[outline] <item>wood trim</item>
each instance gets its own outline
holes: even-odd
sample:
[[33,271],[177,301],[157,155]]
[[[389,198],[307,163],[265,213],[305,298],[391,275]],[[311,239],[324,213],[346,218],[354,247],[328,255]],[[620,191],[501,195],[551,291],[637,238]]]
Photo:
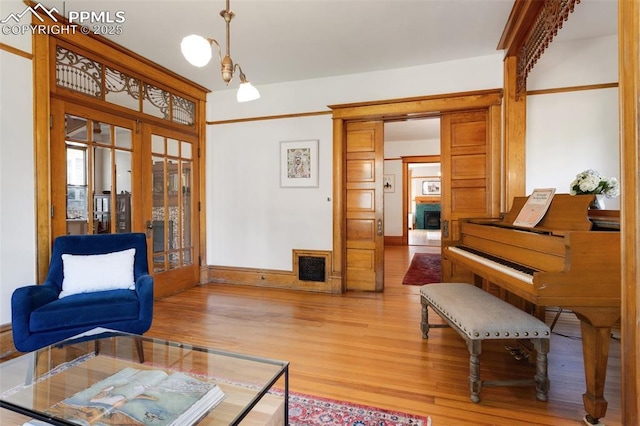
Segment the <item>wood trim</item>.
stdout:
[[38,282],[44,282],[48,272],[52,241],[51,234],[51,204],[50,178],[51,174],[49,120],[51,108],[49,70],[50,64],[49,49],[49,37],[41,34],[35,34],[34,39],[33,77],[34,83],[34,145],[36,212],[37,253],[36,257]]
[[594,90],[611,88],[615,88],[619,87],[619,83],[615,82],[613,83],[607,83],[586,85],[565,87],[559,88],[546,89],[532,90],[526,92],[526,96],[540,95],[547,94],[560,93],[580,91],[589,90]]
[[333,233],[332,237],[334,262],[332,266],[332,276],[340,280],[340,293],[346,292],[346,257],[343,249],[346,230],[345,219],[346,187],[345,189],[346,176],[344,156],[346,139],[345,122],[340,119],[333,119],[333,214]]
[[441,112],[461,110],[468,110],[485,108],[491,105],[501,105],[502,99],[502,89],[495,89],[473,92],[463,92],[422,97],[393,99],[374,102],[352,104],[330,105],[333,110],[334,119],[352,120],[371,119],[379,119],[390,120],[411,115],[411,117],[427,114],[431,116],[436,115]]
[[400,246],[407,245],[405,244],[403,236],[385,236],[384,238],[384,242],[385,246]]
[[622,369],[622,423],[626,425],[640,425],[640,230],[638,226],[640,222],[640,181],[637,174],[640,169],[640,143],[638,139],[640,132],[640,5],[639,1],[618,0],[619,66],[620,143],[622,183],[621,206],[621,256],[622,282],[621,331],[622,349],[621,353]]
[[[452,99],[471,96],[471,97],[475,97],[479,96],[484,97],[501,91],[501,89],[490,89],[486,90],[448,93],[447,94],[423,96],[399,98],[362,102],[328,105],[332,110],[341,109],[354,109],[352,108],[366,109],[366,107],[385,105],[402,104],[428,101],[433,100],[439,100]],[[427,110],[423,112],[428,113],[427,116],[438,116],[437,112]],[[403,119],[403,117],[397,117],[393,118],[389,117],[385,121],[397,121],[397,119]],[[410,118],[414,118],[413,114]]]
[[206,124],[208,125],[212,125],[231,124],[248,122],[279,119],[296,118],[313,116],[324,115],[328,115],[332,114],[332,111],[315,111],[317,112],[297,113],[266,116],[251,117],[245,118],[224,120],[214,121],[207,121]]
[[3,50],[16,55],[19,56],[32,60],[33,58],[33,54],[27,52],[9,45],[4,43],[0,42],[0,50]]
[[507,56],[515,56],[523,44],[525,39],[534,23],[536,18],[544,6],[544,1],[522,0],[516,0],[511,11],[497,47],[500,50],[505,50]]
[[329,293],[339,293],[343,292],[335,289],[341,289],[341,279],[328,273],[326,282],[322,282],[300,281],[296,271],[285,271],[254,268],[230,267],[211,265],[207,267],[208,278],[206,282],[211,283],[252,286],[256,287],[279,288],[293,290],[299,290]]
[[427,155],[423,156],[403,156],[402,158],[402,162],[405,163],[434,163],[439,162],[441,161],[440,156],[441,155]]

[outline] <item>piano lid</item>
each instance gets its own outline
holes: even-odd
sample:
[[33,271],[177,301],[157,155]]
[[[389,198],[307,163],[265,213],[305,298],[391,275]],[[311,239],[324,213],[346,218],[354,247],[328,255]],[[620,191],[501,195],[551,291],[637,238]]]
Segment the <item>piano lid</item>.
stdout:
[[[547,212],[541,221],[532,229],[539,230],[556,234],[561,234],[567,231],[588,231],[592,229],[593,224],[589,219],[589,207],[595,197],[594,195],[583,195],[555,194]],[[504,217],[502,222],[511,226],[529,197],[514,197],[513,205],[510,211]]]

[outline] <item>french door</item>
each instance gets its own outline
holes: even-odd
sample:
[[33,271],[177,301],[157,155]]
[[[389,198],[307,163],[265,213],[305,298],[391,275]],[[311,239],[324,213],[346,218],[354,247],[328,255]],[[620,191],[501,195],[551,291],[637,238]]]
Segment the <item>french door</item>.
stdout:
[[199,230],[197,200],[198,189],[197,180],[198,173],[197,148],[197,138],[149,124],[142,124],[143,151],[143,211],[145,231],[148,237],[152,270],[155,276],[160,278],[162,286],[159,295],[168,295],[190,287],[199,281],[199,258],[198,235]]
[[51,153],[51,169],[52,237],[73,234],[100,234],[138,232],[146,232],[150,273],[154,276],[156,297],[161,297],[190,287],[199,282],[199,263],[197,197],[198,162],[194,160],[197,152],[197,138],[180,132],[163,129],[128,118],[57,100],[52,101]]

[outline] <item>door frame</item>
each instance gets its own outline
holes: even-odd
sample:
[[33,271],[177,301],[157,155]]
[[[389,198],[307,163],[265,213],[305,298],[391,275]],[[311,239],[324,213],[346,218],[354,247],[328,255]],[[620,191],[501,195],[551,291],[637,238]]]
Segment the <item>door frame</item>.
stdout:
[[[501,106],[503,94],[503,89],[486,90],[420,97],[360,103],[329,105],[333,113],[333,260],[331,273],[332,293],[342,293],[346,291],[346,231],[346,171],[345,167],[346,137],[346,123],[351,121],[374,120],[389,121],[407,118],[414,118],[422,116],[431,116],[445,112],[462,112],[489,108],[491,106]],[[488,131],[488,137],[500,139],[501,129],[501,122],[492,122],[491,127]],[[500,187],[504,187],[502,181]]]
[[[46,32],[41,32],[33,36],[34,100],[34,145],[36,196],[36,276],[38,282],[43,282],[47,275],[53,238],[51,227],[51,199],[50,188],[53,177],[51,176],[50,127],[53,119],[51,105],[54,98],[139,121],[147,121],[162,126],[195,135],[198,139],[197,161],[202,172],[197,178],[199,182],[198,200],[199,246],[200,252],[194,257],[200,268],[200,283],[207,282],[207,269],[202,260],[206,258],[206,212],[204,207],[205,193],[205,178],[204,173],[206,122],[206,96],[209,90],[189,80],[162,67],[135,53],[101,37],[91,37],[78,33],[70,34],[55,28],[64,24],[45,17],[44,25],[52,29]],[[193,126],[171,122],[145,113],[120,106],[57,86],[55,78],[55,46],[60,41],[71,45],[81,53],[91,59],[113,67],[143,81],[195,102],[195,122]]]

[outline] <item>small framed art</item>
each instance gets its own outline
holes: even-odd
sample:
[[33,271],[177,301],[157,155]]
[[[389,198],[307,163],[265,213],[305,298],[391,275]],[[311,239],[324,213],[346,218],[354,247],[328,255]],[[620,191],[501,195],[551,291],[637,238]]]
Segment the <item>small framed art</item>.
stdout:
[[439,195],[441,192],[441,182],[438,178],[433,180],[426,180],[422,182],[422,194],[425,195]]
[[280,141],[281,168],[280,172],[281,176],[280,183],[281,187],[318,187],[318,170],[319,166],[318,151],[318,139],[312,140]]

